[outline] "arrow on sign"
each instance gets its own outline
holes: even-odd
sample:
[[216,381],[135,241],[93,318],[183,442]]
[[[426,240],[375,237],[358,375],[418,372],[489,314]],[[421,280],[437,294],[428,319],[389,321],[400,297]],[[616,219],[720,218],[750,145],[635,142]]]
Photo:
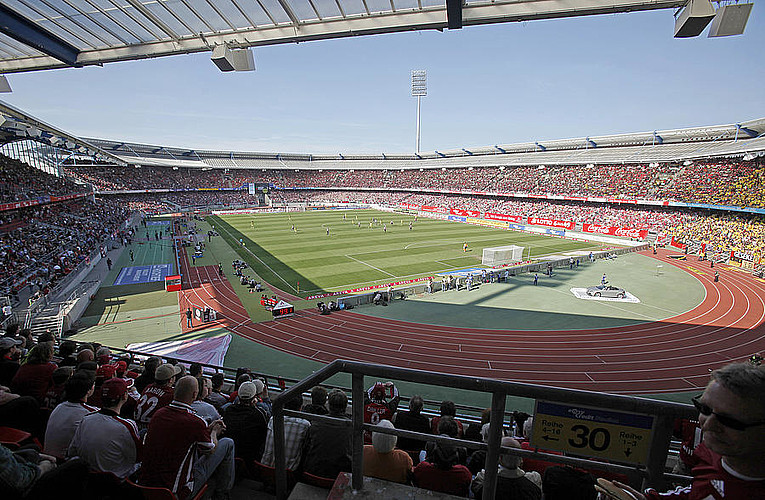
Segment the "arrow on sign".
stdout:
[[544,435],[542,438],[547,441],[549,440],[552,441],[558,441],[561,439],[557,438],[551,437],[547,435]]
[[625,454],[628,458],[632,453],[630,448],[627,448],[624,453],[625,453]]

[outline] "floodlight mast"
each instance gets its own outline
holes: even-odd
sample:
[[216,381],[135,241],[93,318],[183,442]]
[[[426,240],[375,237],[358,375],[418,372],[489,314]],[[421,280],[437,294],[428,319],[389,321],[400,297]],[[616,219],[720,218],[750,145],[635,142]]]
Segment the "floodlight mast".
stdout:
[[417,98],[416,130],[416,153],[419,154],[420,150],[420,112],[421,98],[427,95],[427,75],[426,70],[411,70],[411,96]]

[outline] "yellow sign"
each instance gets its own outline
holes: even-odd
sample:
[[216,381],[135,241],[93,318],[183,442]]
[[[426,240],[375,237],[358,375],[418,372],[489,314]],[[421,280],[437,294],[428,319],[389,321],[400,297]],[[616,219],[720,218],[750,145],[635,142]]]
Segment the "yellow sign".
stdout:
[[489,220],[467,217],[466,220],[467,223],[485,226],[498,227],[506,229],[509,227],[509,223],[506,221]]
[[636,464],[646,464],[650,445],[654,417],[649,415],[622,412],[542,401],[537,400],[531,442],[532,446],[548,450],[555,450],[574,454]]

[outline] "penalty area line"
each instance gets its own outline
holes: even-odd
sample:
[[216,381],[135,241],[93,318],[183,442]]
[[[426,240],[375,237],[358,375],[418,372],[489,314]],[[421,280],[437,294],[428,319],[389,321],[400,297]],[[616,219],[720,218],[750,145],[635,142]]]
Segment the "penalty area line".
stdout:
[[377,267],[365,262],[355,258],[345,253],[345,257],[349,258],[357,262],[367,266],[385,274],[386,274],[394,278],[398,278],[398,276],[397,276]]

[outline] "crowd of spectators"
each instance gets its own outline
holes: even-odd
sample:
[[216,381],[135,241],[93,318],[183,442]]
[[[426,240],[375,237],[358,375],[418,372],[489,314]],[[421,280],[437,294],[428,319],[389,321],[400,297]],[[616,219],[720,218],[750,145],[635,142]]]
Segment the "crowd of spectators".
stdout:
[[[502,196],[455,195],[421,192],[431,190],[453,190],[520,191],[536,194],[673,199],[704,203],[765,206],[765,169],[760,163],[743,161],[708,161],[689,164],[611,165],[560,167],[466,168],[423,170],[270,170],[166,168],[66,167],[67,174],[81,182],[88,182],[101,190],[242,187],[248,182],[263,182],[282,187],[345,187],[349,190],[315,189],[308,190],[272,189],[268,196],[276,203],[377,203],[396,206],[402,203],[471,210],[645,229],[672,236],[680,243],[705,244],[720,250],[758,254],[765,249],[765,227],[761,216],[741,215],[629,205],[570,202],[514,198]],[[31,280],[41,291],[67,273],[134,211],[149,213],[171,212],[190,207],[254,205],[254,198],[244,190],[235,191],[171,192],[101,196],[96,204],[85,202],[46,205],[0,213],[0,225],[7,230],[0,234],[0,259],[5,264],[0,271],[0,281],[9,290]],[[77,184],[34,170],[20,162],[3,158],[0,164],[0,185],[5,199],[18,199],[20,192],[39,194],[66,194],[82,189]],[[378,191],[382,188],[409,190],[405,191]]]
[[322,169],[318,170],[298,169],[267,170],[259,169],[216,169],[208,170],[185,168],[172,169],[161,167],[69,167],[65,170],[71,177],[93,184],[97,190],[217,188],[240,188],[251,182],[271,184],[279,188],[358,188],[418,190],[483,191],[492,193],[521,192],[537,195],[545,194],[584,197],[603,197],[690,202],[765,208],[765,191],[762,187],[765,177],[765,167],[756,161],[725,161],[699,161],[686,165],[670,163],[594,165],[574,166],[483,167],[431,169],[398,169],[382,170]]
[[[128,478],[141,484],[168,488],[184,500],[208,484],[215,498],[226,498],[235,481],[234,457],[274,467],[274,429],[268,386],[247,368],[240,368],[230,391],[223,391],[223,375],[204,376],[200,364],[185,365],[150,356],[142,366],[129,356],[117,357],[107,348],[96,344],[77,344],[69,339],[60,343],[56,352],[51,334],[40,335],[35,344],[30,334],[11,327],[0,340],[0,424],[30,432],[42,448],[28,447],[35,460],[25,461],[16,454],[0,457],[0,470],[9,466],[30,468],[30,477],[10,486],[0,481],[0,492],[24,493],[34,487],[35,482],[60,466],[75,474],[84,487],[84,471],[108,472],[120,479]],[[485,453],[474,455],[456,447],[410,439],[396,447],[396,437],[373,432],[364,451],[364,474],[467,497],[474,476],[481,471]],[[349,418],[348,398],[344,391],[314,387],[309,405],[299,396],[285,403],[286,409],[336,417],[337,421],[312,421],[297,417],[284,417],[286,466],[297,475],[303,471],[330,480],[340,472],[352,470],[352,427],[341,422]],[[440,415],[430,419],[422,413],[423,397],[414,395],[407,409],[398,410],[398,390],[390,383],[377,383],[366,392],[365,411],[366,421],[386,427],[463,438],[463,424],[457,418],[453,401],[442,402]],[[480,441],[487,435],[488,420],[464,427],[464,437]],[[536,498],[541,497],[541,480],[537,483]],[[188,454],[189,445],[194,445],[196,452]],[[474,487],[480,488],[481,475]]]
[[129,211],[115,201],[102,201],[98,203],[82,199],[72,201],[29,207],[3,212],[2,216],[6,223],[0,233],[0,284],[11,293],[28,283],[33,287],[32,292],[45,293],[81,262],[87,260],[94,251],[101,248],[106,239],[114,235],[123,227],[129,216]]
[[[208,485],[211,498],[228,498],[237,474],[274,466],[274,427],[270,394],[264,379],[245,368],[238,369],[234,384],[225,388],[223,373],[206,376],[198,363],[184,364],[151,356],[141,364],[129,355],[117,356],[100,344],[61,341],[56,352],[52,335],[44,334],[33,340],[29,331],[19,331],[14,324],[0,339],[0,425],[21,429],[35,438],[14,452],[4,446],[0,447],[0,493],[5,498],[45,498],[54,487],[82,497],[89,486],[87,471],[113,473],[112,494],[130,486],[118,481],[125,479],[147,486],[168,488],[181,500],[189,498]],[[486,408],[479,419],[458,411],[454,401],[443,400],[436,414],[424,412],[424,397],[414,394],[405,407],[393,382],[377,382],[364,392],[364,421],[383,431],[394,429],[423,433],[421,439],[403,438],[373,430],[365,439],[362,467],[367,476],[466,498],[483,498],[487,451],[429,436],[488,443],[492,412]],[[688,448],[680,455],[687,473],[697,476],[689,490],[703,491],[711,485],[726,482],[726,490],[748,493],[740,498],[758,498],[763,492],[761,458],[765,439],[757,428],[765,413],[762,401],[755,396],[765,383],[762,366],[751,362],[731,364],[710,374],[713,378],[696,404],[700,411],[699,428],[710,436]],[[317,386],[310,391],[310,404],[300,395],[286,401],[284,409],[334,417],[326,420],[284,416],[284,450],[289,476],[331,481],[341,472],[351,472],[353,457],[353,426],[349,424],[349,401],[345,391]],[[509,453],[499,454],[496,499],[512,499],[555,500],[596,500],[595,476],[617,479],[608,487],[625,487],[626,476],[596,470],[575,469],[539,459],[523,460]],[[518,411],[506,414],[507,424],[502,426],[502,447],[536,450],[529,442],[534,417]],[[635,498],[666,498],[648,490],[645,494],[630,489]],[[729,471],[735,466],[753,474],[739,476]],[[718,419],[712,417],[719,408],[730,408]],[[235,457],[250,466],[235,469]],[[719,466],[722,454],[732,465]],[[694,424],[689,433],[697,435]]]
[[39,199],[48,196],[61,196],[89,192],[86,188],[64,178],[55,176],[29,166],[23,162],[0,155],[0,203],[9,203]]

